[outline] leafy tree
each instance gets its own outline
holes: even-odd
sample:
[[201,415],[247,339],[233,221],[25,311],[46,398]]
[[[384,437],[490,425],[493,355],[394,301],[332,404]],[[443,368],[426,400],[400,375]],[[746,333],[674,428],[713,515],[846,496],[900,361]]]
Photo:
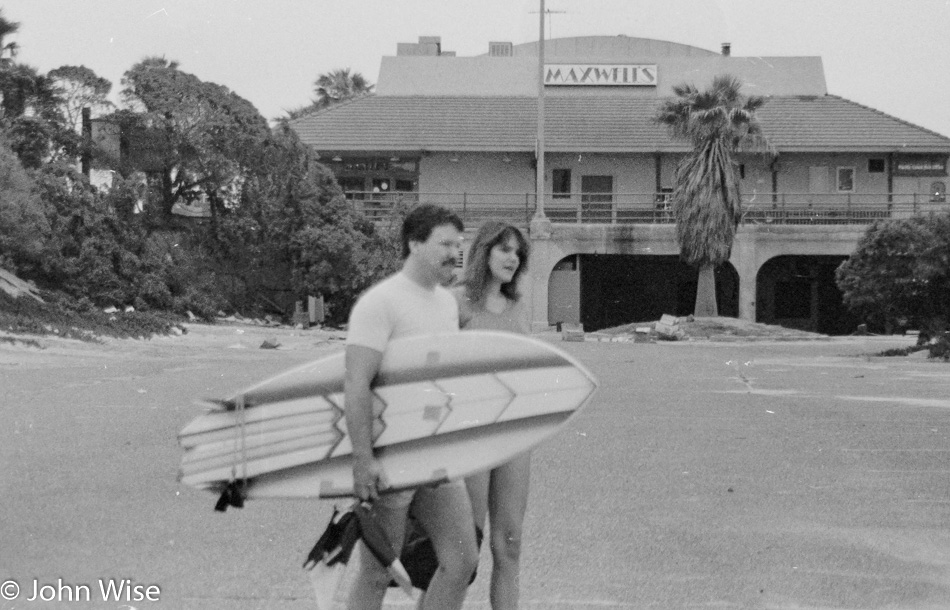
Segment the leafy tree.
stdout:
[[131,110],[115,115],[130,143],[131,169],[139,169],[157,176],[158,191],[161,197],[159,215],[166,226],[172,222],[171,208],[176,202],[203,196],[210,200],[213,219],[235,204],[240,185],[249,167],[248,156],[270,134],[267,122],[251,103],[220,85],[202,81],[195,76],[179,70],[176,62],[153,57],[137,64],[124,74],[122,97]]
[[231,289],[244,292],[231,296],[249,305],[273,302],[284,289],[294,300],[317,294],[325,295],[331,314],[344,321],[354,298],[369,285],[394,269],[400,256],[383,256],[384,251],[395,250],[396,238],[356,213],[348,204],[329,170],[317,162],[313,154],[286,124],[277,126],[273,134],[257,152],[254,167],[245,184],[241,204],[220,223],[219,232],[221,239],[212,242],[222,277],[232,278]]
[[715,268],[729,259],[735,235],[741,216],[741,197],[736,156],[742,145],[754,149],[769,148],[754,114],[766,101],[758,96],[742,97],[740,80],[730,76],[717,76],[710,89],[700,91],[690,83],[673,87],[676,97],[662,102],[656,116],[658,122],[667,126],[674,138],[686,140],[693,147],[677,167],[673,195],[673,212],[676,222],[676,234],[684,261],[700,270],[694,314],[698,316],[718,316],[715,289]]
[[11,64],[0,66],[0,87],[3,97],[0,103],[5,118],[12,119],[27,114],[35,115],[50,112],[55,108],[57,100],[56,92],[52,80],[38,73],[36,69],[24,64]]
[[46,165],[36,173],[38,191],[46,204],[52,235],[46,244],[42,269],[35,277],[42,285],[55,287],[77,298],[86,298],[98,304],[126,304],[133,298],[131,278],[138,272],[139,260],[129,248],[142,239],[137,227],[121,224],[103,199],[71,165],[61,163]]
[[18,53],[19,48],[16,42],[10,42],[4,43],[4,40],[9,36],[19,31],[20,23],[11,21],[7,19],[3,16],[2,8],[0,8],[0,64],[6,64],[11,63]]
[[34,183],[25,170],[5,139],[0,136],[0,267],[6,267],[13,271],[29,268],[39,263],[45,241],[49,238],[50,228],[44,213],[43,202],[36,193]]
[[88,107],[99,114],[110,109],[114,106],[107,98],[113,84],[108,79],[99,76],[92,70],[84,66],[64,65],[49,72],[48,77],[52,79],[54,84],[59,92],[67,124],[73,127],[77,132],[81,131],[82,109]]
[[41,74],[34,68],[24,64],[0,64],[0,109],[3,123],[13,149],[17,153],[26,168],[36,169],[43,163],[77,155],[81,146],[81,136],[66,126],[60,103],[60,98],[52,78]]
[[923,339],[944,330],[950,318],[950,214],[943,214],[877,222],[869,227],[859,242],[855,251],[836,271],[836,281],[846,305],[866,318],[870,323],[879,328],[887,328],[902,319],[909,326],[920,328]]
[[165,310],[183,314],[188,310],[205,317],[211,317],[223,301],[219,298],[207,265],[187,243],[188,237],[169,232],[149,234],[140,218],[124,218],[120,210],[130,208],[139,194],[135,181],[120,179],[107,194],[92,187],[71,163],[45,164],[36,174],[37,189],[46,205],[46,214],[50,227],[50,238],[44,243],[42,261],[27,276],[45,287],[53,288],[88,306],[132,305],[138,310]]

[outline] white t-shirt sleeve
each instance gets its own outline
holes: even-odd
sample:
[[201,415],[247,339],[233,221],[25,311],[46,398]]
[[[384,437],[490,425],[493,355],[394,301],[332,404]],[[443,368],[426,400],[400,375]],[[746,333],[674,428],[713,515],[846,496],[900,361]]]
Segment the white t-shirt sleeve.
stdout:
[[393,326],[390,316],[391,312],[381,291],[371,291],[358,300],[351,311],[349,320],[346,345],[357,345],[370,348],[380,352],[384,351],[392,336]]

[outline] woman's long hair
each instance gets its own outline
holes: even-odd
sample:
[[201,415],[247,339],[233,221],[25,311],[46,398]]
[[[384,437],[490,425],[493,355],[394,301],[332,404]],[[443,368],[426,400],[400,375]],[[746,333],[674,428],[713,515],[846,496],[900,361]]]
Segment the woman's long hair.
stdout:
[[512,236],[517,240],[519,265],[510,282],[502,284],[501,289],[502,294],[511,301],[517,301],[521,296],[518,290],[518,281],[527,268],[530,247],[528,242],[518,228],[510,224],[498,221],[488,221],[480,227],[469,250],[468,260],[461,283],[465,288],[468,297],[472,303],[479,303],[484,299],[486,290],[492,278],[489,262],[491,251],[494,246],[507,242]]

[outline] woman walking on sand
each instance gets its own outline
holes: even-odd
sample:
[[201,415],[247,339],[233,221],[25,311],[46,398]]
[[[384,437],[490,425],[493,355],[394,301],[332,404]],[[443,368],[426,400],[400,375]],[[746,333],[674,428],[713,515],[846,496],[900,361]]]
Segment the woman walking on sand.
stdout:
[[[530,330],[527,307],[518,290],[518,283],[527,268],[530,246],[518,228],[502,222],[490,221],[481,226],[469,250],[468,263],[461,282],[453,291],[459,302],[461,328],[465,330],[492,330],[527,334]],[[518,605],[522,526],[527,504],[531,454],[527,452],[492,470],[466,479],[476,525],[483,528],[487,514],[490,531],[490,545],[493,561],[490,589],[490,600],[493,610],[515,609]]]

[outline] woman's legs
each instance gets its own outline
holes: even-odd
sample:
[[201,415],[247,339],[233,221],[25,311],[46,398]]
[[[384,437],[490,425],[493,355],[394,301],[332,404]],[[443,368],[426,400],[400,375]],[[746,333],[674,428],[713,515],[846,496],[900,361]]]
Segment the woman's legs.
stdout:
[[490,590],[491,606],[493,610],[508,610],[518,608],[520,559],[523,521],[526,510],[530,478],[530,453],[526,453],[491,471],[487,498],[490,528],[490,544],[493,560],[493,566]]
[[465,479],[465,483],[469,494],[475,525],[484,531],[488,514],[489,490],[491,471],[487,471],[473,475]]
[[449,610],[461,608],[472,576],[477,566],[478,554],[472,518],[472,508],[465,485],[457,482],[444,484],[434,488],[422,488],[417,491],[412,510],[414,515],[422,525],[433,544],[439,563],[439,567],[432,579],[420,607],[426,610]]

